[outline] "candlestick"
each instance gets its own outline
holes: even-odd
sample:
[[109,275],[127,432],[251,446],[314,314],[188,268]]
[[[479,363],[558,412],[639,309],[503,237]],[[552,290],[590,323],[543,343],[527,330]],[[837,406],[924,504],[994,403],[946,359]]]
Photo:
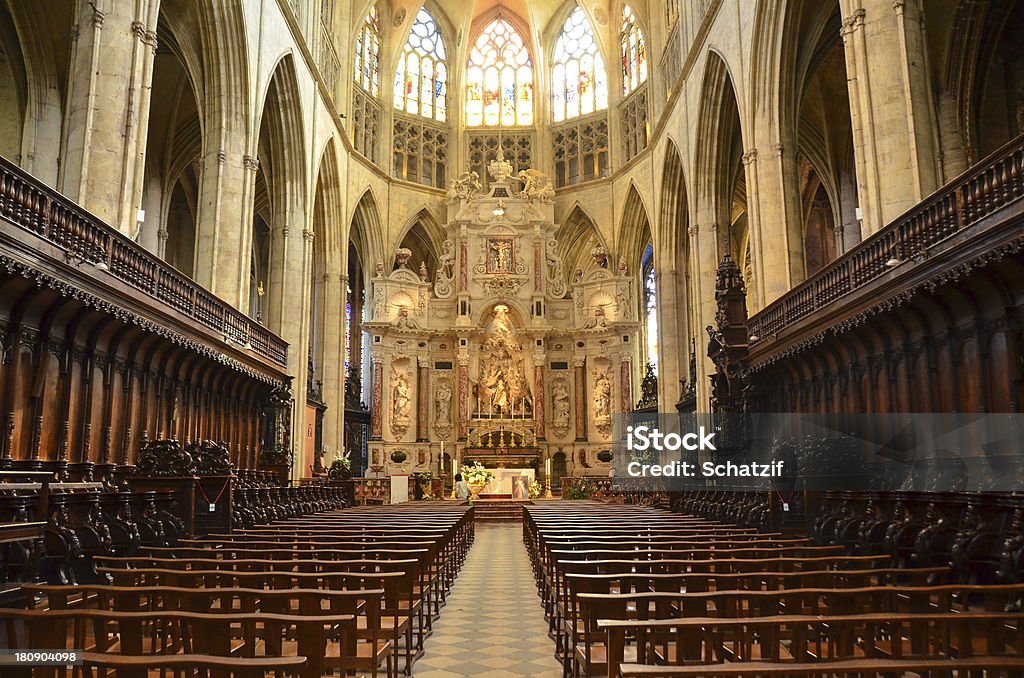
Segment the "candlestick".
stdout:
[[549,499],[553,498],[551,487],[551,461],[550,457],[545,460],[545,483],[546,487],[545,498]]
[[457,466],[457,459],[453,457],[452,460],[452,480],[453,478],[452,486],[452,490],[451,499],[456,499],[455,488],[456,481],[455,480]]

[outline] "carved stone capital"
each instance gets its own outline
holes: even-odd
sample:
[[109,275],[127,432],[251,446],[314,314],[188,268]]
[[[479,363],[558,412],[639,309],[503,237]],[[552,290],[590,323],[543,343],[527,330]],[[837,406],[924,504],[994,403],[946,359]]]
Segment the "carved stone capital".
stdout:
[[752,148],[743,153],[742,157],[742,161],[744,165],[749,165],[756,162],[758,152],[756,148]]
[[251,171],[255,172],[259,170],[260,165],[259,161],[257,157],[246,154],[247,155],[243,155],[243,166],[247,169]]

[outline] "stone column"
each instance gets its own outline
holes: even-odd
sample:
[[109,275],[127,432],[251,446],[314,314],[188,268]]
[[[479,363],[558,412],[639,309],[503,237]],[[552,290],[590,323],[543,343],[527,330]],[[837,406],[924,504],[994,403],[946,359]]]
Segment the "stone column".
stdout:
[[919,0],[840,0],[843,14],[842,32],[845,48],[860,202],[865,235],[876,232],[900,214],[918,203],[939,185],[938,149],[936,143],[938,128],[927,64],[922,12]]
[[469,354],[467,348],[460,348],[457,358],[457,401],[458,405],[456,409],[458,438],[465,439],[469,436],[469,420],[471,416],[469,377]]
[[587,437],[586,404],[586,383],[585,360],[585,356],[574,356],[573,360],[574,374],[574,403],[575,439],[578,441],[585,441]]
[[80,3],[69,60],[70,70],[67,97],[66,149],[62,161],[61,187],[63,192],[104,221],[126,234],[133,235],[137,226],[137,213],[141,200],[154,57],[157,43],[156,28],[159,0],[124,2],[110,0]]
[[381,356],[375,355],[371,357],[373,372],[372,385],[371,420],[370,435],[372,440],[379,440],[382,438],[383,388],[383,361]]
[[[325,275],[323,290],[323,340],[321,348],[321,377],[323,381],[323,397],[329,408],[324,417],[323,442],[325,448],[331,452],[343,449],[344,441],[345,380],[347,376],[344,372],[344,305],[348,281],[347,276],[334,273]],[[328,270],[338,270],[332,267],[332,255],[328,253]]]
[[417,441],[420,442],[429,440],[429,395],[430,391],[429,380],[429,357],[425,356],[417,357],[418,367],[417,390]]
[[706,326],[714,326],[717,309],[715,294],[717,263],[717,223],[708,223],[702,225],[694,224],[689,227],[693,276],[695,306],[693,313],[695,327],[697,362],[697,412],[707,412],[710,404],[710,389],[707,378],[714,366],[706,356],[707,341]]
[[[804,247],[803,221],[795,144],[795,140],[787,144],[775,143],[747,150],[743,155],[747,188],[747,207],[751,249],[751,261],[754,280],[745,280],[748,293],[747,304],[751,314],[771,303],[806,278]],[[770,136],[769,130],[761,128],[760,133],[763,139]]]

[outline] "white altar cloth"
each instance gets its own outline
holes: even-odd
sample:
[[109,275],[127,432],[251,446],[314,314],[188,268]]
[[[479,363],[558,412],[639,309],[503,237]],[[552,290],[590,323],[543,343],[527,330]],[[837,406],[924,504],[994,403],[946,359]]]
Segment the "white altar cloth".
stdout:
[[513,478],[517,476],[528,476],[527,487],[535,481],[535,470],[531,468],[495,468],[490,470],[494,473],[495,477],[482,491],[482,494],[503,494],[511,496],[513,493]]

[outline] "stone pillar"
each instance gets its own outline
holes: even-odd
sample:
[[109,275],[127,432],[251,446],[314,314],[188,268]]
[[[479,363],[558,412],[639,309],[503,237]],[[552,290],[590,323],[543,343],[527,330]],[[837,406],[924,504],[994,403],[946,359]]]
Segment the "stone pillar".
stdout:
[[66,149],[62,161],[61,187],[64,193],[107,223],[128,235],[134,235],[141,199],[154,57],[157,43],[156,26],[159,7],[159,0],[78,2],[78,23],[73,28],[67,101]]
[[586,383],[585,360],[585,356],[576,356],[573,358],[574,374],[574,383],[575,439],[578,441],[585,441],[587,437],[586,404]]
[[692,270],[696,272],[693,277],[695,305],[693,315],[695,327],[697,362],[697,412],[708,412],[710,404],[710,391],[708,376],[714,369],[713,365],[707,357],[707,344],[708,338],[705,330],[706,326],[714,326],[717,309],[715,298],[715,292],[717,265],[717,223],[708,223],[703,225],[693,224],[689,229]]
[[469,422],[471,414],[469,379],[469,354],[467,348],[460,348],[457,358],[457,401],[458,405],[456,409],[458,437],[465,440],[469,434]]
[[534,407],[535,429],[538,440],[545,438],[545,406],[544,361],[542,354],[541,356],[535,356],[534,375]]
[[374,440],[379,440],[382,438],[383,388],[383,362],[381,357],[374,355],[371,358],[373,368],[372,383],[371,387],[372,391],[370,437]]
[[429,395],[430,391],[429,380],[429,357],[425,356],[417,357],[418,366],[417,389],[417,434],[416,438],[418,442],[427,441],[429,438]]
[[874,233],[916,204],[939,185],[937,137],[938,129],[929,74],[920,0],[840,0],[843,14],[842,31],[846,56],[859,196],[865,235]]
[[[344,445],[345,380],[347,376],[344,372],[344,307],[348,280],[346,275],[328,274],[324,278],[322,311],[323,335],[324,339],[321,343],[321,376],[323,380],[323,397],[329,408],[324,417],[323,442],[326,449],[331,451],[342,450]],[[333,270],[331,261],[333,257],[329,252],[327,268]]]
[[[803,225],[795,142],[785,143],[763,144],[761,153],[757,148],[748,149],[743,155],[747,188],[747,211],[751,250],[751,261],[754,280],[747,280],[748,306],[752,313],[771,303],[806,278]],[[761,128],[760,134],[764,140],[770,136],[769,130]]]

